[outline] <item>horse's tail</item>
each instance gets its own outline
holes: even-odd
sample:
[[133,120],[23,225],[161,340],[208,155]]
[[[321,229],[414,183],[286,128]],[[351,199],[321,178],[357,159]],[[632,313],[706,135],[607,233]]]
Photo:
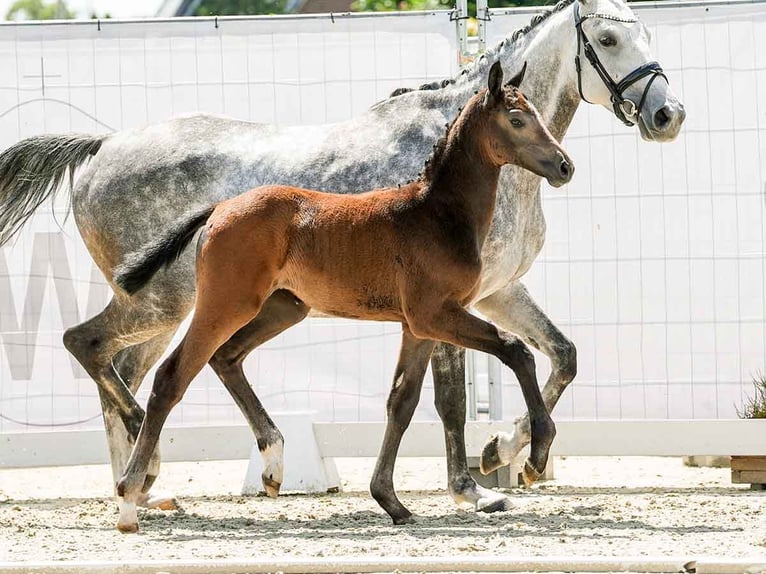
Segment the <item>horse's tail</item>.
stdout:
[[70,190],[73,184],[74,172],[76,168],[98,152],[104,140],[109,135],[41,135],[24,139],[0,153],[0,246],[10,240],[41,204],[58,190],[68,171],[69,175]]
[[114,269],[114,281],[129,294],[133,294],[144,286],[163,266],[167,267],[178,259],[195,235],[199,228],[203,226],[209,218],[216,206],[212,205],[189,213],[179,219],[174,223],[163,233],[149,242],[138,250],[127,255],[122,263]]

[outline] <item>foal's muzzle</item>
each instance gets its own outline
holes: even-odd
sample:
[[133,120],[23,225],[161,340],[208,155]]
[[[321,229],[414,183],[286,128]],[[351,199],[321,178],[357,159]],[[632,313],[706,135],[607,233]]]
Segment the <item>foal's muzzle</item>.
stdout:
[[574,165],[570,158],[561,152],[557,152],[556,159],[552,161],[551,173],[547,178],[550,185],[554,187],[559,187],[571,181],[575,170]]

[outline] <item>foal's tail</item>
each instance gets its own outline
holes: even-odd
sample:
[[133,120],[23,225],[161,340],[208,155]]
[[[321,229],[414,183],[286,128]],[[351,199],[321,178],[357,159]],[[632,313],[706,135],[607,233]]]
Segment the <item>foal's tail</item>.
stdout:
[[41,135],[24,139],[0,153],[0,247],[10,240],[41,204],[58,190],[68,171],[70,187],[73,183],[74,170],[97,152],[108,135]]
[[195,235],[199,228],[203,226],[215,209],[216,205],[212,205],[189,213],[179,219],[174,223],[163,233],[146,244],[138,250],[127,255],[122,263],[114,269],[114,281],[129,294],[133,294],[144,286],[163,266],[167,267],[178,259]]

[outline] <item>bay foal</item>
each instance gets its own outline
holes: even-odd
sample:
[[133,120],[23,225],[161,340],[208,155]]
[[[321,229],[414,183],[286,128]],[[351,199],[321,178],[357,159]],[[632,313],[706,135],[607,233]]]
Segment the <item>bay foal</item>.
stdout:
[[[388,407],[389,425],[381,445],[384,452],[396,451],[416,406],[427,360],[437,340],[494,354],[517,374],[530,415],[532,433],[531,452],[524,469],[525,480],[531,484],[544,470],[555,430],[538,388],[532,356],[522,341],[465,310],[479,290],[482,246],[493,217],[500,167],[511,162],[530,170],[557,186],[569,181],[574,170],[571,161],[518,88],[524,70],[504,87],[501,66],[496,63],[489,73],[488,89],[472,97],[436,147],[420,179],[400,188],[379,190],[357,195],[330,194],[284,186],[263,186],[180,219],[172,228],[129,257],[115,272],[116,283],[132,294],[146,284],[161,266],[171,264],[191,241],[200,227],[206,226],[198,242],[196,311],[185,338],[158,370],[140,433],[117,491],[122,498],[117,528],[127,533],[138,530],[136,505],[147,478],[147,468],[167,416],[193,379],[220,346],[258,314],[264,301],[277,289],[288,290],[309,307],[334,316],[400,322],[403,327],[402,343]],[[412,517],[393,492],[393,462],[377,465],[370,492],[396,523],[408,522]]]

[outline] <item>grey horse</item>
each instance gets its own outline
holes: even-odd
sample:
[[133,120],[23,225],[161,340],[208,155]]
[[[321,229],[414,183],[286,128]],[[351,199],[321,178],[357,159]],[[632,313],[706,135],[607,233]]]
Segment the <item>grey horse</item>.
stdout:
[[[447,124],[475,91],[485,85],[490,65],[498,60],[507,74],[524,62],[530,63],[525,90],[558,140],[563,138],[581,99],[606,107],[627,125],[637,125],[644,140],[663,142],[675,139],[685,118],[684,109],[651,56],[648,31],[622,0],[564,0],[508,37],[455,78],[417,90],[402,90],[351,121],[320,126],[284,128],[207,115],[193,115],[111,135],[47,135],[25,139],[0,154],[0,244],[6,242],[75,167],[89,161],[72,190],[71,203],[79,230],[97,265],[111,283],[113,267],[186,211],[207,206],[260,185],[277,183],[314,189],[350,192],[394,185],[415,177]],[[191,249],[164,273],[160,273],[134,298],[115,288],[114,297],[101,313],[64,333],[64,344],[97,383],[104,413],[115,481],[121,476],[144,413],[132,397],[149,368],[157,361],[194,303],[194,257]],[[481,288],[474,307],[502,328],[517,334],[552,360],[552,371],[541,393],[550,411],[576,373],[576,349],[532,299],[520,280],[542,249],[546,226],[541,207],[540,178],[519,168],[506,167],[502,170],[494,219],[483,249]],[[306,317],[306,307],[289,292],[279,291],[266,302],[261,313],[219,349],[210,363],[247,418],[264,459],[263,483],[268,493],[276,495],[282,480],[283,438],[247,382],[241,365],[248,352]],[[507,497],[478,486],[468,473],[464,441],[465,409],[464,350],[440,344],[432,356],[436,407],[445,429],[449,490],[455,501],[487,512],[509,508]],[[511,461],[530,440],[529,418],[525,415],[514,422],[512,431],[492,437],[483,450],[482,467],[485,472]],[[407,393],[391,393],[387,436],[400,437],[407,427],[420,394],[419,381]],[[169,507],[173,499],[152,496],[149,491],[159,469],[159,453],[154,455],[140,505]],[[375,476],[391,476],[396,452],[382,451]],[[414,357],[405,380],[421,381],[429,357]]]

